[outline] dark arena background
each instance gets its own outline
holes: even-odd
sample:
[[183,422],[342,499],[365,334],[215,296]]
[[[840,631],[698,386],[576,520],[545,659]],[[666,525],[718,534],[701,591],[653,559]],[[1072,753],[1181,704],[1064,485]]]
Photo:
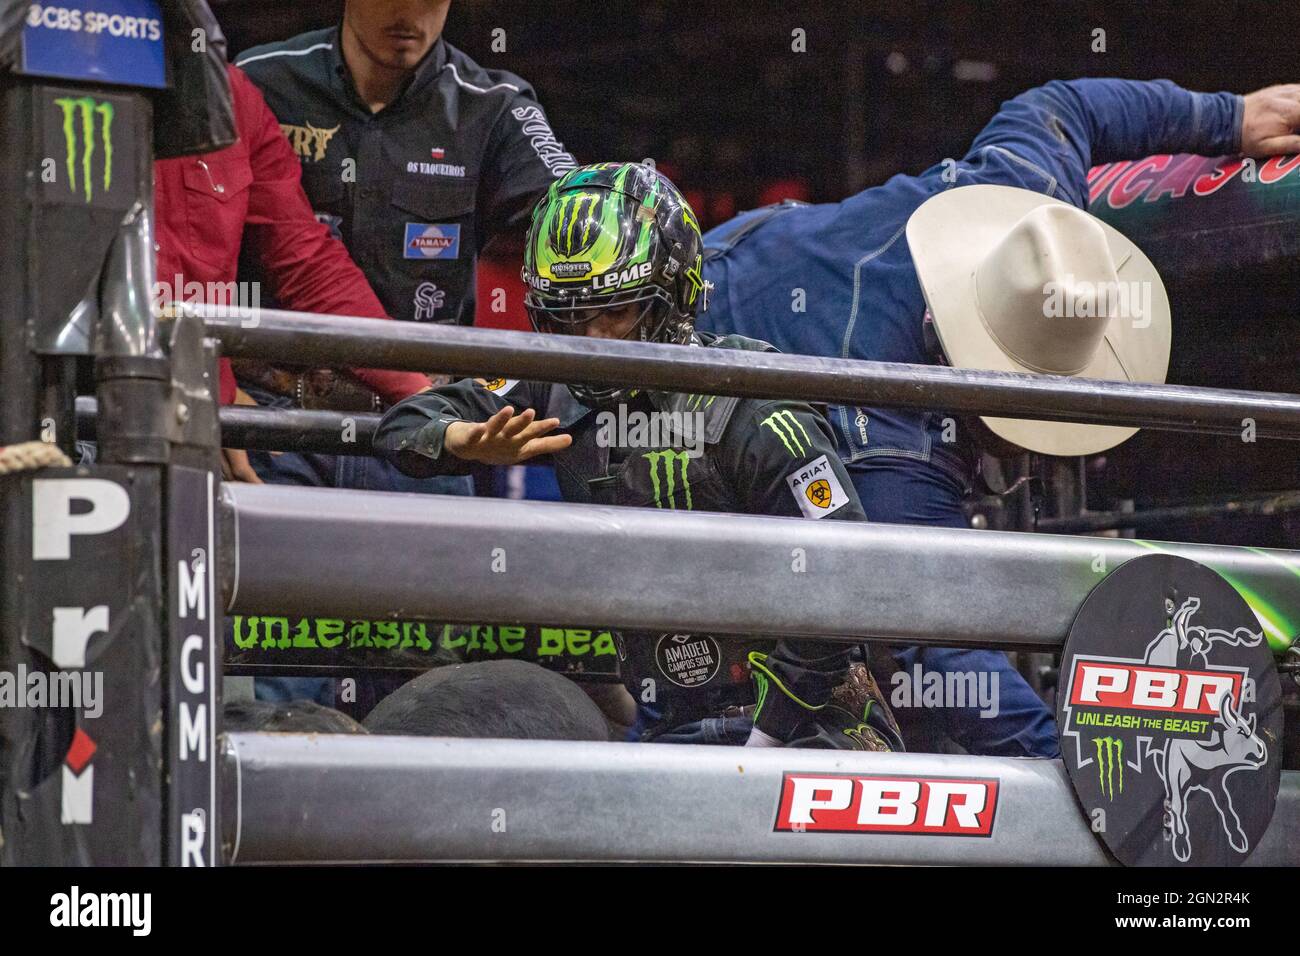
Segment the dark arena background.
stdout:
[[[832,864],[999,867],[1300,867],[1300,4],[1180,2],[548,2],[452,0],[442,39],[377,98],[385,78],[295,47],[228,69],[253,48],[340,26],[346,11],[417,21],[439,0],[0,0],[0,868],[400,864]],[[984,266],[1014,246],[961,250],[925,215],[972,188],[1018,212],[1003,232],[1056,228],[1113,270],[1147,266],[1169,302],[1168,375],[1094,377],[1016,355],[988,315]],[[1079,876],[1092,929],[1144,912],[1180,920],[1256,918],[1234,883],[1113,883]],[[804,265],[838,310],[791,307],[808,349],[713,338],[704,300],[751,339],[753,309]],[[962,262],[982,325],[1011,367],[959,359],[937,249]],[[993,423],[1137,427],[1099,453],[1017,444]],[[710,424],[653,438],[588,434],[616,407]],[[1035,105],[1022,136],[968,157],[970,145],[1042,87],[1071,92]],[[51,926],[98,926],[97,903],[62,882]],[[1010,285],[1061,265],[1056,248],[1017,261]],[[507,109],[529,95],[482,67],[525,79],[545,114]],[[1124,139],[1159,146],[1098,158],[1089,143]],[[936,436],[958,419],[961,454]],[[182,277],[226,292],[192,298]],[[1288,148],[1260,152],[1264,128]],[[394,50],[416,41],[389,25]]]

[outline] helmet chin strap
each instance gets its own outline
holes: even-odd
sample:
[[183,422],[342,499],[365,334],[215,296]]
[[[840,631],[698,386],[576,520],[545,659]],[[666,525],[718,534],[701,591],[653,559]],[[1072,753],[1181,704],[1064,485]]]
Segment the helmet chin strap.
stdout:
[[715,288],[715,284],[708,280],[704,280],[700,294],[700,304],[698,312],[707,312],[710,298]]
[[933,363],[941,365],[950,365],[937,332],[931,312],[927,308],[923,317],[923,328],[924,344],[927,355]]

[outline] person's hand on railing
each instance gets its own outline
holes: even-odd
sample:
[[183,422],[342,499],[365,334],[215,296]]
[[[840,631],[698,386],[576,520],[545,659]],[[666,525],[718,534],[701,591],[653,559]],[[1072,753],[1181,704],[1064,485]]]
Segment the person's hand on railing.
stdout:
[[1245,96],[1241,141],[1241,153],[1247,157],[1264,158],[1282,154],[1300,153],[1300,84],[1284,84],[1264,88]]
[[[251,465],[246,450],[222,448],[222,470],[224,480],[251,483],[263,483]],[[234,404],[256,406],[258,403],[242,389],[236,389]]]
[[530,408],[515,416],[512,406],[507,406],[483,423],[455,422],[447,427],[444,437],[444,449],[459,458],[491,465],[512,465],[546,454],[554,453],[568,447],[573,442],[570,434],[546,435],[559,426],[559,419],[555,417],[534,422],[535,411]]
[[250,483],[264,483],[252,467],[246,451],[242,449],[230,449],[222,448],[222,465],[223,479],[227,481],[236,481]]

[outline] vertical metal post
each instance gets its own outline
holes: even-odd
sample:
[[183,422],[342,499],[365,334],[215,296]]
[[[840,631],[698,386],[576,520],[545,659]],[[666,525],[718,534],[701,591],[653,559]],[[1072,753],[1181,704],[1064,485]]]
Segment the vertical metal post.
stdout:
[[75,449],[76,435],[75,409],[77,359],[73,357],[48,358],[42,362],[42,386],[39,413],[40,436],[42,440],[55,444],[75,462],[77,458]]
[[170,386],[167,358],[155,346],[124,356],[152,339],[151,288],[153,252],[147,214],[152,201],[151,106],[144,93],[10,75],[3,82],[0,226],[20,251],[0,264],[0,441],[7,444],[51,437],[70,451],[74,363],[98,349],[110,355],[99,401],[110,409],[101,432],[101,464],[88,468],[45,468],[4,478],[2,649],[0,656],[12,693],[0,699],[3,787],[0,791],[0,862],[7,864],[155,864],[161,861],[161,526],[161,482],[168,442],[154,440],[149,454],[138,454],[137,434],[154,430],[136,420],[142,395],[132,400],[114,376],[119,371]]
[[170,329],[171,399],[168,406],[172,436],[165,488],[166,550],[164,560],[167,630],[164,645],[166,738],[164,760],[166,792],[164,838],[165,862],[177,866],[213,866],[219,862],[220,822],[218,818],[216,739],[220,729],[222,612],[216,593],[217,544],[216,497],[219,480],[219,428],[216,403],[217,355],[214,344],[204,340],[201,321],[191,317],[178,319]]
[[12,236],[19,255],[0,257],[0,445],[51,437],[71,451],[75,357],[95,356],[99,457],[92,467],[44,469],[0,479],[0,663],[21,697],[27,674],[67,689],[70,700],[0,697],[0,864],[212,865],[216,862],[215,740],[219,717],[217,641],[222,629],[210,567],[215,544],[215,488],[219,437],[214,400],[215,362],[198,321],[178,322],[164,351],[153,314],[152,107],[146,95],[127,89],[2,75],[0,95],[0,235]]
[[[1047,488],[1045,496],[1050,517],[1076,517],[1084,512],[1086,504],[1086,480],[1085,461],[1084,457],[1044,459],[1048,464]],[[1056,653],[1027,653],[1020,656],[1019,664],[1021,672],[1035,692],[1044,697],[1050,702],[1059,661]]]
[[[38,437],[36,383],[40,366],[28,344],[25,318],[28,311],[23,256],[10,253],[0,257],[0,445],[7,446]],[[14,675],[30,658],[21,641],[27,559],[22,553],[25,504],[21,476],[0,476],[0,671]],[[0,142],[7,145],[0,153],[0,231],[16,248],[23,248],[25,209],[15,199],[23,195],[27,132],[22,119],[30,111],[31,89],[15,78],[0,74]],[[22,742],[33,737],[35,714],[26,708],[4,707],[0,709],[0,862],[8,856],[5,812]]]

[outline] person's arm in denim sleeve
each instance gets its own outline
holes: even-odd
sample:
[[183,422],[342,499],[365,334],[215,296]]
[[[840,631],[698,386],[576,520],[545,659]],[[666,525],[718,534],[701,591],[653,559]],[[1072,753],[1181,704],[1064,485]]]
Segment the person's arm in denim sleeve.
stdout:
[[974,141],[964,161],[977,165],[989,149],[1003,150],[1043,175],[1042,190],[1081,206],[1086,203],[1086,176],[1092,165],[1167,153],[1234,154],[1240,151],[1244,98],[1233,93],[1199,93],[1186,90],[1167,80],[1078,79],[1052,82],[1024,93],[1007,102]]

